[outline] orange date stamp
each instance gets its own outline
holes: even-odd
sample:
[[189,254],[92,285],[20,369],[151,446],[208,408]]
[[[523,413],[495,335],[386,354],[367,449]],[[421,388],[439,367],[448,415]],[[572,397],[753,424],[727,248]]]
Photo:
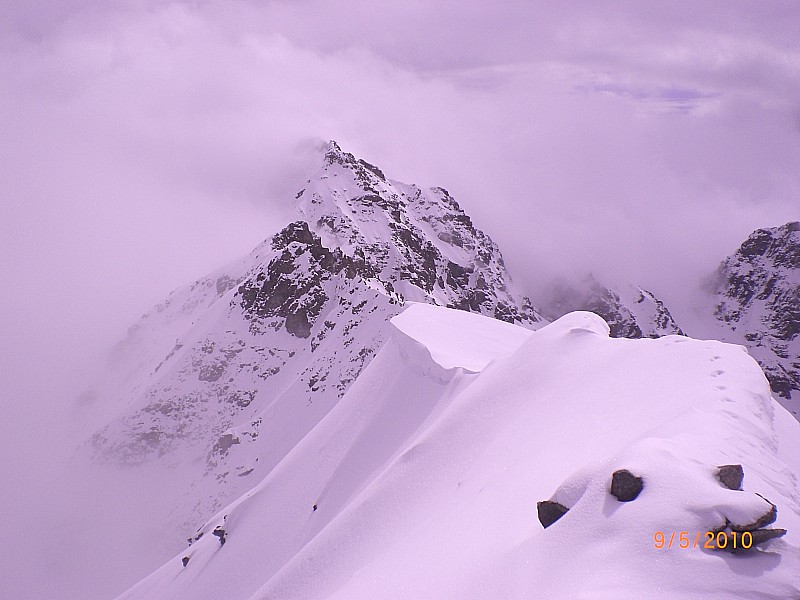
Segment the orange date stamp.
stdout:
[[674,547],[680,549],[698,548],[713,549],[739,548],[748,549],[753,546],[753,537],[750,531],[739,532],[715,531],[698,532],[693,537],[688,531],[666,533],[658,530],[653,536],[655,549],[670,549]]

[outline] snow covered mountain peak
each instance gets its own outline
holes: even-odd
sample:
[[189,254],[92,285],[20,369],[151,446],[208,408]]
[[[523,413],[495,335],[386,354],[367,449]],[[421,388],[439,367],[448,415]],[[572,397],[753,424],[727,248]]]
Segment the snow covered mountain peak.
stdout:
[[326,247],[337,248],[360,264],[366,277],[375,280],[390,293],[397,293],[401,299],[429,302],[488,315],[502,320],[535,326],[543,321],[528,300],[512,289],[500,249],[485,233],[476,228],[453,197],[443,188],[437,187],[426,190],[386,178],[380,169],[343,151],[336,142],[330,142],[323,166],[297,195],[297,209]]
[[[758,589],[765,598],[786,598],[800,589],[797,583],[797,423],[772,400],[760,370],[740,347],[684,337],[663,302],[638,285],[610,289],[593,279],[552,289],[546,323],[512,284],[498,247],[480,231],[446,190],[403,184],[330,142],[315,174],[295,196],[297,217],[246,256],[176,291],[141,319],[117,350],[119,368],[94,390],[94,407],[104,415],[82,456],[126,471],[158,509],[146,525],[165,545],[155,551],[152,534],[125,541],[125,552],[144,565],[151,556],[174,557],[123,598],[396,598],[650,597],[654,585],[667,597],[749,598]],[[755,233],[721,269],[720,331],[745,327],[742,337],[769,374],[770,357],[790,357],[777,365],[789,372],[796,357],[798,223]],[[712,552],[666,554],[652,545],[655,532],[704,532],[758,521],[772,501],[782,508],[778,526],[787,535],[770,546],[785,561],[779,569],[767,552],[747,559],[763,578],[731,572],[726,559]],[[615,468],[631,469],[646,482],[640,501],[619,507],[608,495],[608,481]],[[545,532],[535,520],[536,502],[551,496],[571,513]],[[721,489],[714,469],[730,462],[743,463],[749,477],[744,490]],[[574,578],[575,558],[592,569],[586,578]]]
[[389,321],[410,301],[440,305],[473,312],[532,329],[544,323],[527,299],[514,290],[497,245],[477,228],[443,188],[426,190],[387,179],[379,169],[344,152],[332,141],[320,168],[295,198],[300,219],[290,223],[242,259],[176,291],[135,325],[117,353],[124,369],[98,386],[94,396],[106,418],[86,446],[97,461],[141,467],[168,462],[181,472],[180,480],[158,487],[171,522],[182,528],[177,540],[269,472],[331,411],[390,336]]

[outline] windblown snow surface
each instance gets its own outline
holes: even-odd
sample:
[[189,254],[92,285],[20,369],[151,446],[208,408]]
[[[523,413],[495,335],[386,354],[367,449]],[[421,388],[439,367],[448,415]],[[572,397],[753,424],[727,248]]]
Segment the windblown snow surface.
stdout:
[[[795,473],[800,473],[800,424],[771,398],[768,384],[756,362],[739,346],[675,336],[652,339],[611,339],[605,321],[589,312],[573,312],[535,332],[481,316],[423,304],[413,304],[393,320],[391,337],[333,410],[301,440],[261,482],[205,524],[202,537],[119,598],[125,599],[340,600],[475,598],[596,599],[730,599],[800,599],[800,491]],[[775,527],[788,529],[787,535],[743,556],[698,548],[655,548],[654,533],[688,532],[690,537],[730,522],[751,524],[770,508],[759,494],[779,507]],[[623,467],[644,478],[644,489],[634,502],[620,503],[608,493],[612,472]],[[536,519],[536,502],[552,498],[571,508],[566,515],[545,530]],[[743,492],[725,489],[715,477],[717,464],[743,464]],[[219,526],[226,530],[225,545],[211,531]]]

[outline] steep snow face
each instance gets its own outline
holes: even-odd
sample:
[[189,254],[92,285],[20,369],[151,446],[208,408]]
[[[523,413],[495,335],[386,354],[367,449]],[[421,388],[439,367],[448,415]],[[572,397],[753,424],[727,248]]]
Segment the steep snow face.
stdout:
[[565,281],[555,282],[549,290],[549,296],[543,305],[544,314],[551,319],[556,319],[569,312],[580,310],[591,311],[601,316],[608,323],[612,337],[640,338],[645,337],[660,337],[666,335],[684,335],[683,331],[675,322],[666,306],[652,293],[635,285],[628,285],[616,290],[606,287],[590,276],[578,284],[570,284]]
[[239,261],[177,291],[134,326],[113,359],[117,366],[94,392],[94,401],[84,405],[87,420],[97,424],[87,449],[96,461],[140,467],[158,464],[173,470],[141,485],[163,495],[164,517],[186,536],[220,508],[262,479],[336,404],[388,337],[388,322],[408,300],[448,305],[536,328],[540,319],[527,300],[514,291],[495,243],[478,230],[444,190],[425,191],[387,180],[378,169],[352,157],[332,142],[323,165],[296,200],[305,219],[290,224]]
[[[605,322],[594,313],[574,312],[535,332],[445,308],[413,306],[394,320],[392,336],[339,402],[256,486],[209,520],[196,541],[120,598],[265,599],[479,598],[780,599],[800,597],[800,492],[795,474],[800,468],[800,425],[771,399],[766,380],[755,362],[738,346],[677,336],[654,339],[613,339]],[[779,507],[775,527],[788,529],[787,535],[741,557],[702,548],[706,532],[734,523],[755,523],[771,509],[770,501]],[[644,489],[634,502],[619,502],[608,492],[613,471],[624,468],[643,478]],[[536,521],[536,502],[550,497],[562,501],[571,510],[545,530]],[[715,476],[717,465],[742,463],[745,475],[743,491],[726,489]],[[658,531],[676,543],[658,548]],[[690,541],[689,548],[679,546],[682,531]]]
[[719,301],[716,307],[716,317],[727,326],[721,337],[745,344],[762,366],[774,392],[781,398],[785,406],[796,415],[800,416],[800,222],[792,222],[781,227],[756,230],[736,252],[722,263],[717,274]]

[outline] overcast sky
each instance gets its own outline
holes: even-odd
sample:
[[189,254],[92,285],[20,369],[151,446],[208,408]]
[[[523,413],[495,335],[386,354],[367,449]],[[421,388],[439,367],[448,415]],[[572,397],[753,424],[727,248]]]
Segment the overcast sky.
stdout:
[[517,282],[529,293],[556,272],[593,270],[606,277],[636,280],[668,296],[712,269],[754,229],[800,219],[800,9],[797,2],[666,2],[304,1],[162,1],[0,0],[0,251],[3,400],[6,446],[35,457],[36,437],[58,435],[58,424],[46,413],[79,380],[87,358],[96,356],[145,310],[175,288],[244,253],[290,219],[292,197],[316,164],[319,141],[332,139],[400,181],[447,187],[479,226],[499,242]]
[[567,267],[605,269],[636,279],[670,279],[712,267],[754,228],[799,218],[800,112],[800,9],[795,2],[573,2],[379,2],[284,1],[262,2],[106,2],[50,1],[0,3],[0,89],[2,224],[2,267],[12,291],[3,295],[3,307],[61,332],[66,313],[74,326],[63,333],[101,339],[112,326],[121,327],[173,288],[250,249],[288,218],[290,200],[316,159],[311,151],[319,140],[336,139],[347,150],[381,166],[392,178],[448,188],[481,226],[500,243],[521,286],[537,285],[542,273]]

